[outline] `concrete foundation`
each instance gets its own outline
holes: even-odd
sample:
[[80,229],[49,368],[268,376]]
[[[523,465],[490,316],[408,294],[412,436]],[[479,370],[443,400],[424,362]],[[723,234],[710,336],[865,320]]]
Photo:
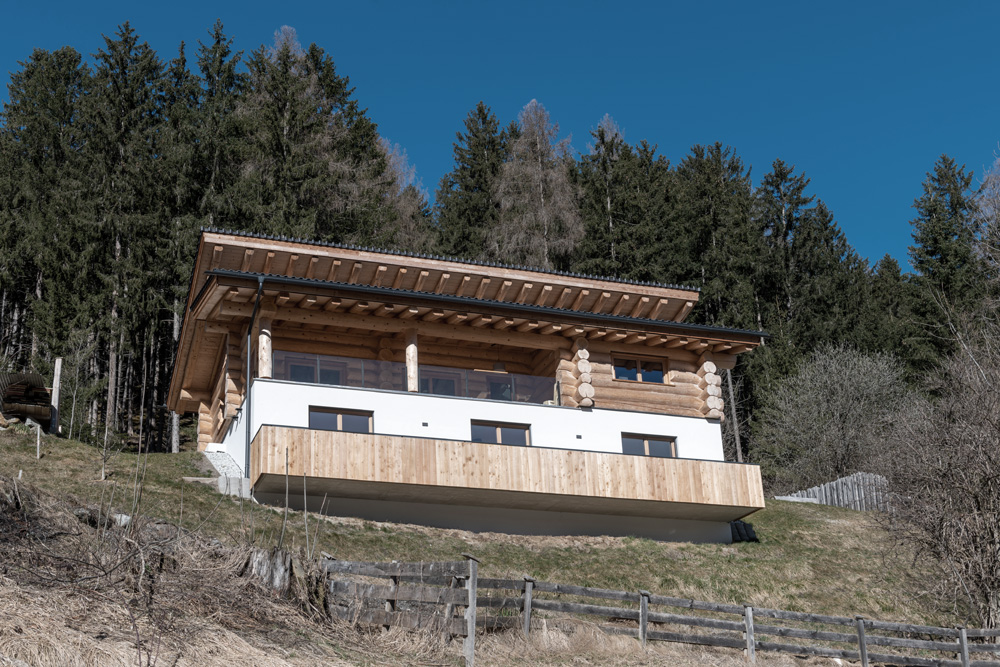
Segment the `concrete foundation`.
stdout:
[[[353,517],[382,522],[406,523],[479,532],[497,532],[518,535],[542,535],[633,536],[663,541],[731,543],[732,535],[729,521],[704,521],[568,512],[541,511],[484,507],[353,499],[332,497],[327,500],[326,515]],[[284,507],[283,494],[258,493],[253,496],[258,502]],[[301,493],[289,495],[289,508],[301,511],[303,505]],[[308,497],[309,512],[320,512],[322,497]]]

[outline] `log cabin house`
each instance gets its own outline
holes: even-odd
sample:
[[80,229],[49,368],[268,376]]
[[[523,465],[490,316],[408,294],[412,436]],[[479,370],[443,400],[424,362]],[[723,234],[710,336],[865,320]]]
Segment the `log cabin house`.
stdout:
[[175,412],[198,412],[198,448],[228,453],[243,469],[257,500],[283,504],[287,469],[293,506],[317,511],[325,495],[333,513],[374,519],[514,533],[634,535],[673,540],[730,541],[729,523],[765,506],[758,467],[724,461],[721,428],[724,412],[720,371],[760,343],[762,333],[684,323],[699,297],[694,289],[213,230],[202,231],[167,404]]

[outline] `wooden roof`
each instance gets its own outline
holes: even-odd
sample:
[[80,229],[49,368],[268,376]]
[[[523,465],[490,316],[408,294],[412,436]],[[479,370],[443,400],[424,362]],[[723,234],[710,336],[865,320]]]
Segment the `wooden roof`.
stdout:
[[631,281],[465,261],[460,259],[410,254],[218,231],[203,231],[191,290],[196,295],[207,279],[207,270],[222,269],[384,287],[430,293],[472,297],[480,299],[549,306],[577,311],[621,315],[671,321],[683,321],[697,302],[699,293],[696,288]]
[[270,319],[301,330],[303,336],[343,333],[353,330],[397,332],[418,324],[429,336],[538,348],[569,347],[571,338],[580,336],[603,341],[735,354],[758,345],[763,333],[692,325],[682,322],[697,301],[698,290],[677,286],[640,283],[382,251],[206,230],[201,236],[168,402],[175,409],[197,409],[195,399],[182,397],[182,389],[208,386],[226,334],[244,331],[256,305],[266,309]]

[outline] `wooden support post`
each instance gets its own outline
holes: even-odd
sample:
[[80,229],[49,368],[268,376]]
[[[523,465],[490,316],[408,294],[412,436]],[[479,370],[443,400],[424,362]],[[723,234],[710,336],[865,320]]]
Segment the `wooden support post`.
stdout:
[[257,363],[258,373],[257,378],[270,379],[272,376],[272,337],[271,333],[272,323],[270,318],[261,317],[259,321],[258,348],[258,358]]
[[641,642],[644,648],[646,646],[648,627],[648,608],[650,593],[644,590],[639,590],[640,600],[639,633]]
[[473,667],[474,663],[475,648],[476,614],[478,575],[478,559],[469,554],[461,554],[467,559],[469,567],[469,576],[466,582],[466,588],[468,592],[468,602],[465,615],[467,635],[464,642],[463,651],[466,667]]
[[970,667],[970,657],[966,627],[958,627],[959,635],[959,640],[960,656],[962,667]]
[[419,374],[418,351],[418,337],[416,329],[409,329],[405,331],[406,345],[405,357],[406,365],[407,391],[412,392],[419,392]]
[[522,606],[523,622],[523,631],[527,637],[530,633],[531,614],[533,589],[535,579],[529,576],[524,576],[524,590]]
[[57,358],[55,364],[51,397],[51,418],[49,428],[49,433],[56,434],[60,432],[59,409],[60,391],[62,362],[63,358]]
[[744,618],[745,630],[744,634],[746,642],[745,656],[747,661],[751,663],[756,663],[755,644],[754,632],[753,609],[751,605],[744,605]]
[[862,667],[869,667],[865,629],[864,626],[864,618],[860,615],[855,617],[857,630],[859,653]]
[[36,459],[40,459],[41,428],[40,422],[36,427]]

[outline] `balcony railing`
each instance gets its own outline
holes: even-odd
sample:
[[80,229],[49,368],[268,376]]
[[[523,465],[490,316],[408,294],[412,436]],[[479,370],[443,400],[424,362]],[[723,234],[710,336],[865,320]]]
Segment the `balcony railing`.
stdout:
[[[419,393],[535,404],[558,404],[558,395],[555,378],[506,373],[502,371],[474,370],[425,365],[418,365]],[[398,362],[352,358],[275,350],[273,354],[273,377],[278,380],[406,392],[406,365]]]

